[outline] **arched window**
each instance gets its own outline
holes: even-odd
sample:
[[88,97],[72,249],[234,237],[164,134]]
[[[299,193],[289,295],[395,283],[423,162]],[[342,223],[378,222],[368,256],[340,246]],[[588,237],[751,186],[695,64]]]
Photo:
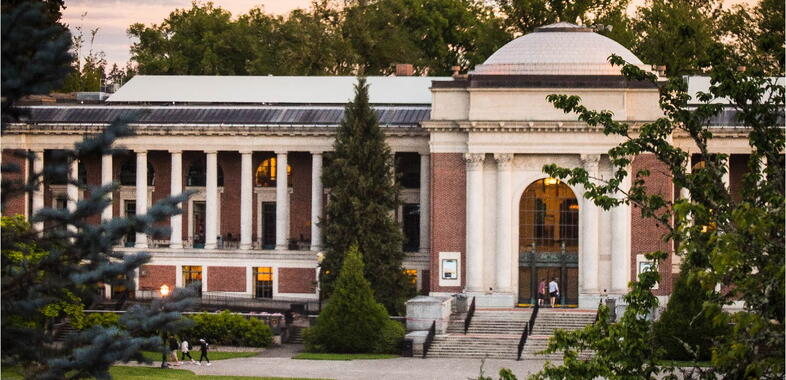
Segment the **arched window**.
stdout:
[[[120,181],[121,185],[126,186],[136,186],[136,158],[132,157],[127,160],[121,167],[120,176]],[[152,164],[149,161],[147,164],[147,186],[155,186],[155,172]]]
[[[187,175],[187,186],[191,186],[202,187],[206,186],[206,170],[205,161],[199,160],[192,164],[189,168]],[[223,171],[220,165],[218,165],[217,170],[217,186],[224,186],[224,176]]]
[[525,191],[522,197],[520,207],[520,246],[522,250],[530,250],[534,242],[537,251],[557,252],[562,250],[563,246],[567,252],[577,252],[579,235],[578,230],[579,218],[578,220],[579,205],[574,193],[567,185],[555,178],[545,178],[532,183]]
[[[255,186],[268,187],[276,186],[277,170],[277,165],[275,156],[270,158],[266,159],[257,167],[255,174]],[[291,166],[287,164],[287,174],[288,178],[291,178]],[[288,185],[291,186],[291,181],[288,181]]]

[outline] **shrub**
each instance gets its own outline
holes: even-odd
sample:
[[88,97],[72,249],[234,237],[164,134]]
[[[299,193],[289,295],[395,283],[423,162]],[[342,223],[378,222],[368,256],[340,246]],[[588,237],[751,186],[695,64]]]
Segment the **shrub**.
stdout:
[[395,321],[391,321],[385,308],[375,301],[370,284],[364,277],[364,264],[356,246],[352,246],[347,253],[332,296],[318,318],[315,326],[305,331],[304,338],[307,350],[313,352],[350,353],[376,353],[397,352],[404,335],[404,328]]
[[119,322],[120,316],[114,313],[88,313],[84,320],[83,329],[88,329],[95,326],[108,327],[118,327],[120,326]]
[[[674,290],[667,304],[667,308],[653,327],[656,345],[665,351],[664,359],[677,360],[693,360],[706,361],[711,359],[711,350],[716,340],[727,333],[727,329],[723,326],[716,326],[713,321],[719,310],[705,308],[704,304],[708,299],[707,290],[703,288],[697,276],[688,272],[683,272],[678,278],[674,285]],[[689,345],[696,355],[693,354],[686,349],[685,344]]]
[[197,314],[191,317],[195,323],[193,327],[185,331],[181,334],[190,341],[195,342],[202,337],[212,344],[239,346],[264,347],[268,346],[272,341],[272,332],[269,326],[262,320],[255,318],[246,318],[241,315],[224,311],[216,314],[206,313]]

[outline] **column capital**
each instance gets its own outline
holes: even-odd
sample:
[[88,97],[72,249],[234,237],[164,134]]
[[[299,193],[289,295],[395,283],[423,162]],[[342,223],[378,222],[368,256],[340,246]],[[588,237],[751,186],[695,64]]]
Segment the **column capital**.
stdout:
[[277,155],[286,155],[288,154],[288,150],[286,149],[277,149],[279,150],[274,150],[274,153]]
[[310,150],[310,154],[315,155],[322,155],[326,152],[323,150]]
[[148,150],[145,148],[134,148],[133,151],[134,153],[139,154],[147,154]]
[[593,172],[597,171],[599,165],[600,155],[598,154],[582,154],[580,157],[582,164],[583,168],[589,171]]
[[254,153],[253,149],[242,149],[237,151],[242,155],[249,155]]
[[218,150],[216,149],[206,149],[202,151],[206,154],[217,154],[218,152]]
[[468,169],[472,170],[476,170],[482,167],[483,163],[485,159],[485,153],[464,153],[464,159],[466,163]]
[[167,151],[171,154],[182,154],[183,150],[182,149],[172,148],[174,149],[170,149]]
[[497,162],[498,167],[501,168],[506,169],[511,167],[514,156],[514,154],[508,153],[495,153],[494,158]]
[[431,154],[431,152],[420,152],[419,155],[422,156],[430,156]]

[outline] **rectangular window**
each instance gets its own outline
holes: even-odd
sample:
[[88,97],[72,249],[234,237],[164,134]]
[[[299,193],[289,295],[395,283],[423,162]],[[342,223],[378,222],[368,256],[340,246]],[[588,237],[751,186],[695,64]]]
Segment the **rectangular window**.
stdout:
[[404,204],[402,208],[403,216],[403,225],[404,239],[403,248],[404,252],[417,252],[420,244],[420,204]]
[[[192,283],[198,281],[202,281],[202,266],[182,266],[182,275],[184,286],[187,286]],[[197,291],[198,294],[201,298],[201,286]]]
[[254,270],[255,292],[254,296],[257,298],[273,298],[273,284],[272,267],[255,267]]
[[[134,216],[136,212],[136,204],[135,200],[126,200],[124,204],[124,209],[126,217]],[[133,232],[129,232],[125,237],[125,247],[133,247],[135,244],[136,234]]]
[[262,202],[262,249],[271,249],[275,248],[276,238],[276,202]]
[[420,155],[415,152],[397,152],[395,155],[395,160],[396,172],[402,188],[409,189],[416,189],[420,188]]

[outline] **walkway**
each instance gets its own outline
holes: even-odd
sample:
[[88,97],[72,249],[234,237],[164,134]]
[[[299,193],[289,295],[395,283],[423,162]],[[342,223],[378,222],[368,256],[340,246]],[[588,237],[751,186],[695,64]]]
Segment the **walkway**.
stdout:
[[[475,378],[479,375],[481,359],[437,359],[403,358],[372,360],[335,361],[321,360],[295,360],[290,357],[302,349],[302,345],[285,345],[281,347],[266,350],[256,357],[213,361],[213,366],[196,366],[185,364],[176,368],[189,370],[199,375],[267,376],[276,377],[297,377],[345,380],[357,380],[444,379],[448,380]],[[536,372],[543,368],[545,360],[524,360],[520,361],[495,359],[490,359],[485,361],[484,374],[497,380],[500,368],[510,368],[519,379],[525,379],[528,375]]]

